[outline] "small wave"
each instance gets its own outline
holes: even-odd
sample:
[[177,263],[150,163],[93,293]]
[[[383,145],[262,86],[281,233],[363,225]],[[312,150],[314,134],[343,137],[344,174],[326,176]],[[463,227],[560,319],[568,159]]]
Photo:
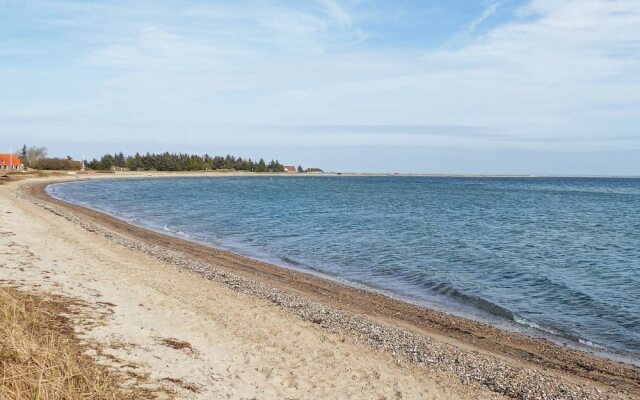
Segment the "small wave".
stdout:
[[469,294],[457,289],[449,284],[442,282],[432,285],[431,289],[437,293],[445,295],[464,304],[467,304],[493,315],[512,321],[514,320],[514,313],[508,309],[485,299],[479,296]]
[[514,315],[514,321],[519,324],[524,326],[538,330],[545,333],[550,334],[556,337],[561,338],[567,339],[571,341],[576,342],[588,347],[596,349],[605,351],[609,351],[609,349],[601,345],[594,343],[590,340],[584,339],[572,334],[563,333],[548,327],[543,326],[539,324],[517,315]]
[[513,321],[521,325],[541,331],[556,336],[561,336],[559,337],[565,336],[559,332],[547,327],[543,327],[543,326],[537,323],[522,317],[515,314],[514,315]]
[[578,342],[586,346],[594,348],[601,350],[607,350],[607,348],[603,346],[592,342],[592,341],[584,339],[578,338]]
[[513,312],[506,308],[478,296],[467,294],[457,289],[446,283],[441,282],[432,287],[437,293],[444,294],[455,300],[471,305],[475,308],[525,327],[531,329],[551,335],[557,338],[563,338],[570,341],[579,343],[589,347],[601,350],[607,350],[607,348],[572,334],[556,330],[525,318]]
[[192,238],[192,236],[191,235],[179,230],[172,229],[168,224],[165,224],[162,229],[163,229],[163,231],[171,233],[173,235],[188,238]]
[[[309,265],[295,260],[287,256],[283,256],[278,259],[283,262],[287,265],[295,269],[304,271],[316,274],[324,278],[336,280],[337,279],[344,283],[348,285],[352,285],[356,284],[360,285],[361,283],[356,280],[350,279],[335,272],[333,272],[325,268],[320,268]],[[374,288],[371,285],[362,284],[363,286],[372,289]]]

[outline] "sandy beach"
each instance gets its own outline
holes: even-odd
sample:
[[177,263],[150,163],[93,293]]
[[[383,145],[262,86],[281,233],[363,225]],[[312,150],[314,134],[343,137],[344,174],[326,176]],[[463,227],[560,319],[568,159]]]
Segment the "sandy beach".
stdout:
[[[90,304],[92,312],[79,319],[77,329],[86,340],[99,344],[103,350],[95,356],[99,362],[130,373],[131,383],[157,389],[157,396],[200,399],[224,398],[237,399],[326,399],[491,399],[508,398],[531,399],[630,399],[640,397],[640,368],[507,331],[340,284],[132,226],[100,213],[53,199],[43,191],[46,185],[55,181],[78,179],[67,177],[25,179],[0,185],[0,284],[33,291],[65,295]],[[135,380],[136,375],[146,377],[143,383]]]

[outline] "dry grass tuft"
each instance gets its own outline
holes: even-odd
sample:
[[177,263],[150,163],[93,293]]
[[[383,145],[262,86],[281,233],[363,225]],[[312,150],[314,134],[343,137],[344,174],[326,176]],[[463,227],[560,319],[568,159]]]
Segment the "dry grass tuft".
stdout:
[[44,298],[39,295],[23,292],[10,288],[0,288],[0,399],[31,400],[75,399],[117,400],[147,397],[142,394],[120,388],[118,378],[110,374],[107,368],[99,365],[85,354],[87,347],[81,344],[74,331],[72,323],[65,315],[73,314],[69,302],[62,298]]

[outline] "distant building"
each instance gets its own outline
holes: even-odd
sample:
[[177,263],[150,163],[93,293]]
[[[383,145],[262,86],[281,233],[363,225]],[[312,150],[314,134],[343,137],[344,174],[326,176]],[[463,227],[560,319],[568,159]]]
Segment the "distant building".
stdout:
[[24,170],[24,165],[20,159],[16,156],[12,154],[0,154],[0,170],[9,170],[20,171]]
[[304,171],[307,173],[311,173],[322,174],[324,171],[322,169],[318,168],[308,168]]
[[296,171],[297,171],[295,166],[286,165],[285,167],[284,165],[284,172],[289,173],[296,173]]

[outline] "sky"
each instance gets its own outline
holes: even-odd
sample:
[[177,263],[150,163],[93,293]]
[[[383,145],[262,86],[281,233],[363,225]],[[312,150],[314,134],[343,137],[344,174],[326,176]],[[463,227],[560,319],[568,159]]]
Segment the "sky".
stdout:
[[105,1],[0,0],[0,151],[25,144],[47,146],[51,155],[93,158],[108,152],[169,151],[262,157],[331,171],[583,175],[640,175],[640,0],[422,0],[197,1],[193,0]]

